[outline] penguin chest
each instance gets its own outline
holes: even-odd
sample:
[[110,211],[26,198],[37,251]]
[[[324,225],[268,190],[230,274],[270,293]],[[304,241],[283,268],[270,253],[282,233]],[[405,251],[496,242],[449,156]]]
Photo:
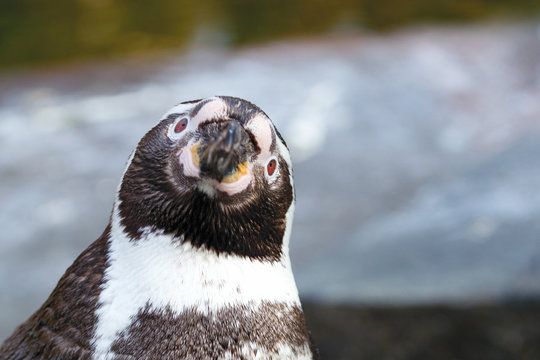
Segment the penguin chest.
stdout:
[[205,359],[311,359],[308,340],[302,313],[299,307],[267,302],[257,304],[235,305],[204,313],[191,308],[177,314],[168,307],[157,309],[149,305],[139,310],[130,323],[130,325],[119,334],[111,345],[109,353],[115,356],[131,356],[135,358]]
[[109,265],[105,273],[105,283],[100,296],[94,340],[96,358],[148,358],[233,359],[245,356],[256,359],[287,358],[309,358],[309,339],[295,284],[288,262],[262,262],[231,255],[218,255],[211,251],[193,248],[188,244],[174,244],[168,236],[155,236],[149,241],[129,242],[112,240],[110,244]]

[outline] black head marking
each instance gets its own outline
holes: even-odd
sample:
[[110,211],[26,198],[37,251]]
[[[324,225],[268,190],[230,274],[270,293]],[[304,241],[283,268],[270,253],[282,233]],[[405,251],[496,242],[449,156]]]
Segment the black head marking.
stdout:
[[168,114],[165,120],[169,121],[167,122],[172,122],[178,118],[178,117],[182,115],[179,113],[170,113],[172,114]]
[[229,116],[234,119],[240,121],[244,124],[246,123],[258,114],[262,114],[266,117],[268,117],[261,109],[254,104],[245,100],[239,98],[227,96],[219,96],[218,98],[222,100],[227,104]]
[[178,104],[195,104],[202,101],[204,99],[197,99],[195,100],[185,101]]

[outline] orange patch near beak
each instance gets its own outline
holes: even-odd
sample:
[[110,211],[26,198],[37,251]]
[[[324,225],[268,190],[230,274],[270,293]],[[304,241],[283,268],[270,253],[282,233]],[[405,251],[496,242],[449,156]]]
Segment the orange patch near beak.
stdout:
[[226,177],[222,180],[222,182],[227,183],[231,183],[235,182],[243,176],[247,174],[248,172],[248,167],[246,162],[245,162],[238,165],[238,168],[236,172]]
[[200,162],[198,152],[199,146],[200,148],[200,143],[198,143],[196,144],[191,146],[190,150],[192,154],[192,156],[193,164],[198,168],[200,168]]

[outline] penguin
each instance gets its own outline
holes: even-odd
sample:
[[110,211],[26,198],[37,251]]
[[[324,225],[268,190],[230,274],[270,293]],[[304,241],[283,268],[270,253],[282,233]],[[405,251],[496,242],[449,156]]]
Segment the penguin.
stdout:
[[288,250],[295,203],[291,158],[286,143],[268,116],[257,106],[243,99],[225,96],[182,102],[171,109],[140,141],[130,156],[116,195],[109,223],[102,235],[83,252],[66,271],[45,303],[4,342],[0,349],[0,359],[312,359],[318,357],[306,324],[293,274]]

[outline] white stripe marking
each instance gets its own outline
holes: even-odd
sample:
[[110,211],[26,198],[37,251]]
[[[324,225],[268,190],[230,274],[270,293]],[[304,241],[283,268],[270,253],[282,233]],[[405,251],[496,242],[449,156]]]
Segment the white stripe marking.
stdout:
[[289,305],[300,305],[298,294],[291,268],[288,253],[288,240],[290,224],[292,220],[293,204],[288,212],[287,226],[284,242],[283,256],[280,262],[264,262],[233,255],[217,255],[212,251],[195,248],[188,244],[173,243],[173,236],[152,232],[146,229],[141,239],[131,243],[121,224],[117,204],[113,213],[109,257],[109,266],[105,272],[105,281],[96,313],[98,320],[93,343],[98,358],[106,358],[112,344],[120,332],[128,327],[140,309],[149,303],[156,308],[168,307],[178,314],[191,307],[205,314],[225,307],[250,303],[257,305],[264,301],[279,302]]

